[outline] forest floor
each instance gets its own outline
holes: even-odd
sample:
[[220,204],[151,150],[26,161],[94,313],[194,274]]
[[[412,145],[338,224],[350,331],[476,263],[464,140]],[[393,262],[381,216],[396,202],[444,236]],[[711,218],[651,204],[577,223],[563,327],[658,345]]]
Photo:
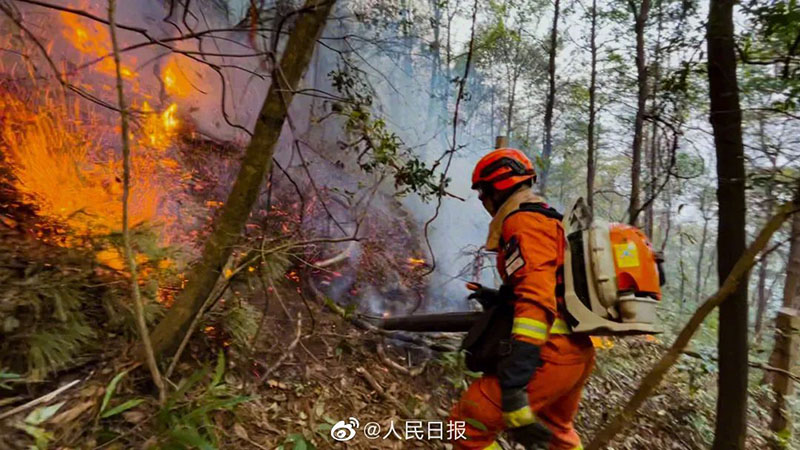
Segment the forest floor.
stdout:
[[[69,320],[71,307],[97,328],[93,336],[100,343],[42,380],[12,380],[5,385],[0,377],[0,448],[99,448],[118,449],[141,448],[307,449],[345,448],[364,449],[449,448],[442,439],[405,439],[406,421],[422,421],[427,437],[429,423],[445,422],[448,411],[471,379],[457,351],[459,335],[415,336],[380,332],[355,326],[352,314],[323,299],[311,285],[284,287],[269,297],[242,299],[262,319],[261,330],[246,350],[236,350],[210,328],[196,334],[170,379],[175,391],[163,408],[158,406],[146,372],[131,364],[133,334],[113,327],[114,312],[109,312],[108,295],[124,297],[125,292],[111,287],[126,283],[124,275],[99,269],[89,261],[91,251],[64,250],[25,236],[13,220],[0,222],[0,303],[5,334],[16,340]],[[615,450],[708,448],[713,435],[715,372],[709,365],[691,359],[673,369],[654,395],[646,401],[632,425],[610,446]],[[586,442],[630,395],[665,348],[658,338],[622,338],[599,340],[597,367],[588,384],[575,425]],[[353,417],[359,421],[358,433],[345,444],[331,439],[331,428],[338,422]],[[27,303],[36,301],[59,304],[52,313],[32,312]],[[364,436],[367,423],[376,422],[382,430],[374,440]],[[765,448],[764,440],[751,432],[747,448]],[[11,415],[7,412],[34,399],[42,401]],[[78,384],[54,395],[46,395],[75,379]],[[4,352],[19,351],[10,337],[3,346]],[[26,312],[31,323],[8,322]],[[393,422],[397,434],[384,438]],[[15,293],[35,296],[23,302]],[[751,424],[765,419],[752,417]]]
[[[292,357],[260,387],[257,400],[243,407],[253,419],[242,422],[250,437],[268,448],[277,448],[287,436],[301,433],[313,439],[319,448],[395,449],[416,448],[442,448],[444,441],[435,440],[366,439],[361,430],[346,444],[332,442],[328,431],[332,422],[356,417],[362,427],[368,422],[378,422],[384,431],[393,421],[401,434],[404,420],[442,421],[471,378],[457,352],[432,352],[415,344],[396,340],[381,334],[359,329],[325,308],[314,304],[315,330],[301,336],[302,346],[292,352]],[[659,389],[644,405],[631,426],[609,447],[616,450],[653,449],[703,449],[709,447],[713,436],[713,418],[715,378],[710,372],[696,373],[674,369]],[[657,340],[630,337],[602,341],[598,349],[597,367],[585,390],[581,409],[576,420],[576,427],[586,443],[618,407],[632,395],[640,380],[663,352],[665,346]],[[269,338],[264,339],[275,348],[268,360],[277,360],[295,335],[288,320],[276,321]],[[440,335],[432,341],[457,346],[457,336]],[[765,443],[759,436],[750,436],[747,448],[764,448]]]

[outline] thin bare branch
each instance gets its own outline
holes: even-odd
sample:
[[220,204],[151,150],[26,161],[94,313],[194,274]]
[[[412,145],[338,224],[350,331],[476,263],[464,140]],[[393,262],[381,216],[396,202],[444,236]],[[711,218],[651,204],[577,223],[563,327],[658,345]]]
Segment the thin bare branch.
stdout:
[[145,352],[147,365],[150,371],[152,379],[159,392],[159,400],[162,405],[166,402],[166,390],[155,357],[147,328],[141,294],[139,287],[136,263],[131,242],[129,223],[129,212],[131,153],[128,112],[125,103],[123,81],[118,46],[115,18],[116,0],[109,0],[108,6],[109,24],[112,46],[114,50],[114,60],[116,72],[116,85],[121,124],[121,134],[123,158],[123,178],[122,217],[123,237],[125,256],[131,277],[131,283],[136,316],[136,322]]

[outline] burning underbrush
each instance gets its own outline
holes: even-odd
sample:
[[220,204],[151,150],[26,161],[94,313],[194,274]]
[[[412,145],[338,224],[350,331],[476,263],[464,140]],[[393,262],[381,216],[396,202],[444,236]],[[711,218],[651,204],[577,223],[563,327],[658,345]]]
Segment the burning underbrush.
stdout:
[[[200,443],[218,448],[332,448],[331,426],[351,416],[386,427],[409,420],[442,421],[455,398],[475,374],[465,372],[457,336],[442,334],[420,336],[376,330],[353,313],[395,315],[438,309],[424,275],[429,269],[416,223],[394,199],[373,188],[357,189],[357,184],[312,184],[308,164],[333,179],[347,177],[322,158],[284,159],[266,183],[223,279],[180,359],[166,358],[166,375],[174,389],[165,406],[157,405],[144,371],[134,369],[135,332],[127,273],[119,263],[119,163],[114,147],[115,131],[86,110],[30,101],[23,94],[4,92],[0,110],[3,183],[0,191],[0,388],[9,395],[0,400],[0,448],[24,448],[36,440],[41,446],[108,446],[112,448],[189,448]],[[169,108],[144,115],[135,131],[134,198],[142,196],[134,210],[134,240],[149,323],[156,321],[184,286],[186,266],[195,259],[223,199],[240,153],[239,147],[200,137]],[[713,374],[677,372],[644,407],[631,432],[614,447],[633,450],[655,442],[692,449],[706,446],[712,407],[705,392],[713,386]],[[626,397],[663,350],[653,339],[598,340],[599,367],[586,390],[586,400],[577,422],[582,435],[589,436]],[[360,436],[350,443],[351,448],[409,448],[402,439],[369,440]],[[61,385],[70,388],[38,405],[27,407],[25,402],[51,394]],[[442,448],[442,441],[415,441],[421,448]]]
[[[180,357],[166,356],[163,367],[172,392],[166,405],[156,405],[144,371],[132,369],[137,342],[129,290],[130,280],[121,259],[121,171],[116,118],[84,102],[25,84],[0,89],[0,173],[4,174],[0,192],[0,385],[12,395],[0,402],[10,420],[0,421],[0,448],[25,448],[32,440],[66,447],[85,443],[123,447],[188,448],[200,442],[218,448],[299,448],[301,443],[331,447],[330,429],[337,421],[354,417],[386,426],[406,420],[442,421],[454,399],[474,375],[464,370],[457,337],[439,334],[419,336],[376,330],[354,313],[389,316],[439,310],[456,302],[430,295],[429,267],[419,224],[395,198],[381,190],[381,179],[350,173],[324,149],[302,155],[299,146],[283,145],[233,255]],[[136,96],[131,197],[133,240],[149,325],[154,324],[185,286],[187,269],[197,258],[237,171],[242,147],[203,136],[177,103]],[[621,377],[637,378],[641,371],[627,366],[609,378],[602,372],[587,391],[591,403],[613,408],[621,399],[603,397],[600,387]],[[174,90],[184,81],[175,65],[167,64],[161,74],[168,88]],[[60,385],[75,386],[65,394],[26,409],[26,401],[48,395]],[[593,411],[582,414],[582,430],[594,430],[605,418]],[[402,439],[381,441],[381,448],[406,448]],[[375,448],[375,441],[354,440],[353,448]],[[631,351],[602,340],[603,350]],[[442,448],[442,441],[418,442],[421,447]],[[671,408],[666,414],[686,414],[681,408]],[[702,440],[691,435],[689,448]]]

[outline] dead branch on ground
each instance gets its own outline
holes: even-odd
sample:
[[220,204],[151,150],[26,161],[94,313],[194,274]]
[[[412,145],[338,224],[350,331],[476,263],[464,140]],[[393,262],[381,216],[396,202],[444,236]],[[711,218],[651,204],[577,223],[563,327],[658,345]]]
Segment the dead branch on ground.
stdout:
[[259,383],[263,383],[271,373],[281,366],[286,359],[291,355],[300,341],[302,333],[302,317],[298,312],[297,317],[297,321],[295,326],[296,330],[296,334],[294,339],[275,363],[271,366],[266,367],[265,371],[259,379]]
[[50,402],[60,394],[86,379],[78,379],[64,385],[45,395],[30,401],[24,404],[9,410],[0,414],[0,420],[2,420],[27,410],[41,404]]
[[370,385],[378,394],[380,396],[390,403],[407,419],[412,419],[415,417],[410,410],[395,397],[387,392],[367,370],[359,366],[356,370]]
[[391,359],[386,353],[384,347],[383,343],[377,343],[377,352],[382,361],[387,365],[396,370],[404,374],[414,377],[421,375],[424,371],[427,365],[427,362],[424,362],[417,368],[412,369],[405,367]]

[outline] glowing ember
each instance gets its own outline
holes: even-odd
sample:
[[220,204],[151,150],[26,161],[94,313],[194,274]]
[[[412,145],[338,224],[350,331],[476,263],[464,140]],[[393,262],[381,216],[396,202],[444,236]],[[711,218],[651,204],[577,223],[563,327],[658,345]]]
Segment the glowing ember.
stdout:
[[300,281],[300,277],[296,271],[290,271],[290,272],[286,274],[286,278],[287,278],[297,283],[301,282]]
[[408,260],[409,263],[413,265],[423,265],[427,262],[423,259],[416,258],[412,257],[409,257]]

